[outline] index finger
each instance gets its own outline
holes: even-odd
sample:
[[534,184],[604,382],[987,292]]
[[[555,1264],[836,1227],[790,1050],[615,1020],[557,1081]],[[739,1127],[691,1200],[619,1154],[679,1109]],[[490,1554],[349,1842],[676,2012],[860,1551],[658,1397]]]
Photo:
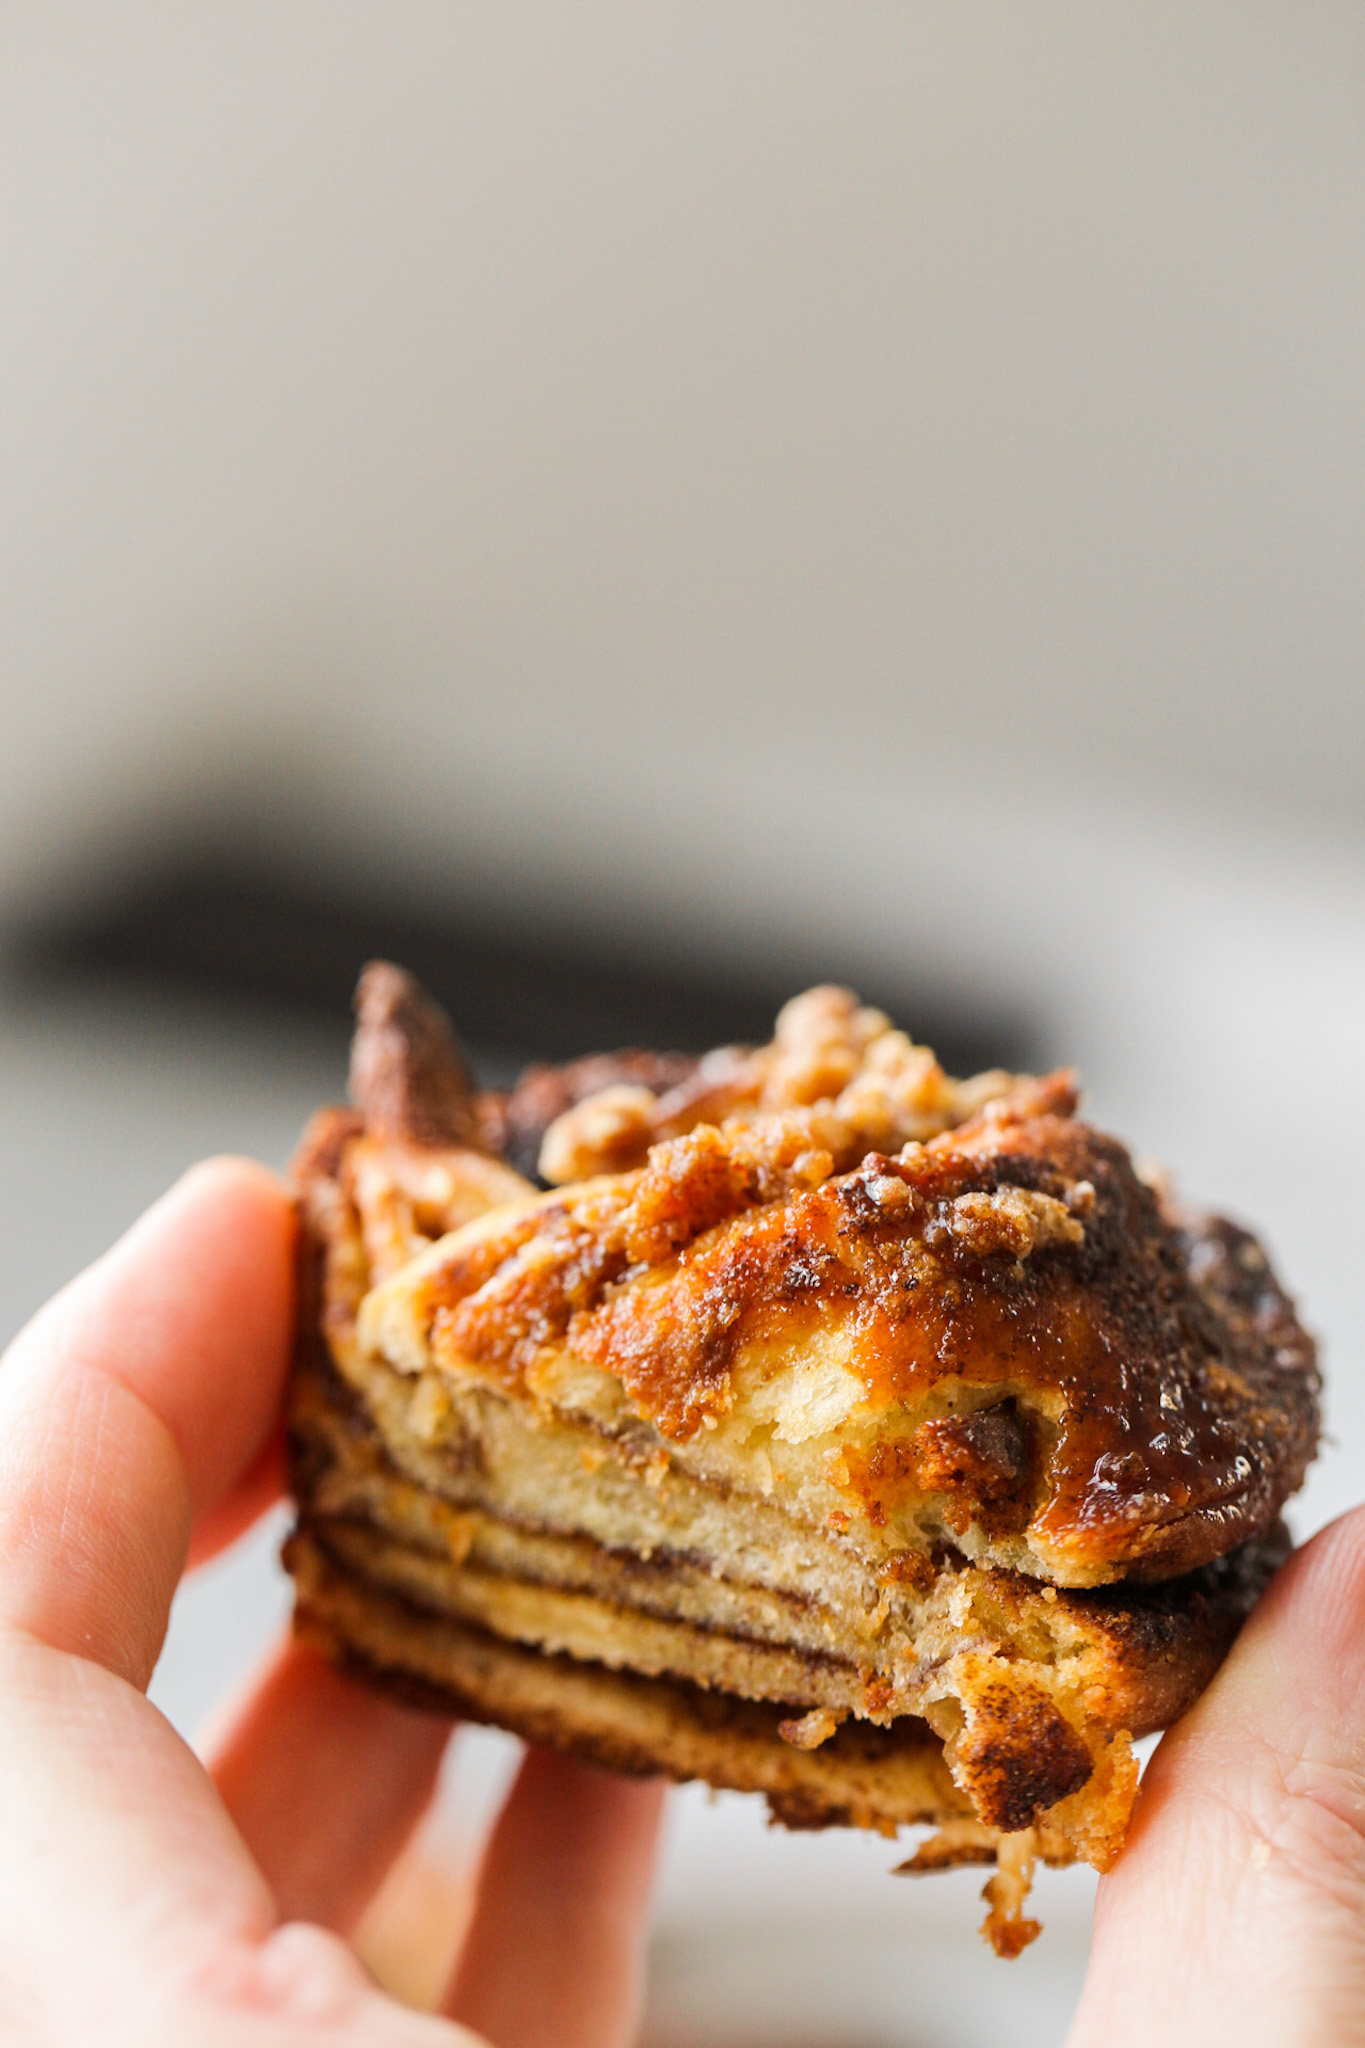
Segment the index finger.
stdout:
[[283,1189],[264,1169],[245,1161],[221,1160],[193,1169],[107,1254],[50,1302],[17,1337],[0,1366],[0,1550],[7,1563],[0,1587],[0,1624],[103,1663],[138,1685],[146,1685],[161,1645],[193,1518],[207,1514],[246,1470],[271,1433],[287,1372],[293,1312],[294,1211]]

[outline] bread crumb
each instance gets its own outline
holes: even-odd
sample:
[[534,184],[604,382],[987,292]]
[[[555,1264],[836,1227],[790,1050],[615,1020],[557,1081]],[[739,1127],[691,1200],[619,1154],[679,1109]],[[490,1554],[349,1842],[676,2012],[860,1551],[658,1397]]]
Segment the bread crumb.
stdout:
[[778,1731],[783,1741],[796,1748],[805,1751],[814,1750],[834,1734],[839,1724],[839,1717],[827,1709],[815,1709],[798,1718],[784,1720],[779,1723]]
[[982,1897],[990,1909],[981,1931],[1001,1959],[1013,1958],[1038,1937],[1042,1923],[1024,1916],[1022,1910],[1031,1886],[1038,1848],[1037,1833],[1033,1828],[1000,1835],[997,1851],[997,1872],[983,1888]]

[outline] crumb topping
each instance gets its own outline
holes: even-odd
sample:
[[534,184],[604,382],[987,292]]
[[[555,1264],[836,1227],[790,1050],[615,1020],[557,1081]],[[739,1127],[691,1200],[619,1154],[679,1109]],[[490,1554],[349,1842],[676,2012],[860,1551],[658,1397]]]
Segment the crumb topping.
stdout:
[[771,1044],[752,1051],[728,1047],[707,1057],[683,1084],[656,1097],[648,1089],[617,1087],[583,1100],[562,1113],[544,1134],[539,1171],[548,1182],[562,1184],[642,1164],[651,1146],[704,1124],[761,1123],[771,1118],[804,1119],[810,1146],[830,1151],[836,1164],[848,1166],[868,1150],[896,1151],[908,1141],[923,1141],[965,1121],[1014,1086],[1014,1077],[998,1069],[961,1082],[946,1075],[930,1049],[915,1044],[879,1011],[861,1006],[850,991],[828,985],[796,997],[780,1012]]

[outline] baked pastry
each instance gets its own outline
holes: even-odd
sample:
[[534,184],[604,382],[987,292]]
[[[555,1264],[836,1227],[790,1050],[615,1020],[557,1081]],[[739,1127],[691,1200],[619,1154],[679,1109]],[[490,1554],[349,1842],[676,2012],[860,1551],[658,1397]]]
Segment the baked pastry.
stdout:
[[[1034,1858],[1107,1867],[1120,1851],[1138,1776],[1131,1740],[1176,1718],[1206,1684],[1286,1546],[1278,1516],[1314,1453],[1319,1420],[1315,1353],[1254,1240],[1231,1224],[1183,1215],[1139,1176],[1123,1146],[1077,1119],[1073,1077],[949,1079],[924,1050],[840,990],[814,990],[784,1010],[772,1045],[680,1066],[638,1054],[533,1079],[519,1098],[476,1095],[444,1020],[399,970],[376,965],[361,980],[350,1109],[322,1112],[297,1160],[306,1278],[292,1414],[297,1625],[336,1658],[411,1696],[628,1769],[763,1791],[776,1818],[794,1827],[935,1825],[907,1868],[997,1860],[987,1931],[1010,1954],[1038,1931],[1020,1910]],[[539,1139],[542,1190],[496,1154]]]

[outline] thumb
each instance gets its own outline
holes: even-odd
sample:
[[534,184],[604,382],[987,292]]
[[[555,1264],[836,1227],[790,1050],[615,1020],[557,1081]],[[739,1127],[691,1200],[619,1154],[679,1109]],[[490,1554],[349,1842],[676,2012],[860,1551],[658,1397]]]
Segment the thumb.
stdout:
[[1145,1777],[1127,1850],[1099,1890],[1091,1968],[1067,2048],[1122,2048],[1159,2041],[1167,2048],[1235,2041],[1244,2048],[1328,2048],[1365,2042],[1365,1507],[1335,1522],[1287,1562],[1206,1694],[1162,1743]]

